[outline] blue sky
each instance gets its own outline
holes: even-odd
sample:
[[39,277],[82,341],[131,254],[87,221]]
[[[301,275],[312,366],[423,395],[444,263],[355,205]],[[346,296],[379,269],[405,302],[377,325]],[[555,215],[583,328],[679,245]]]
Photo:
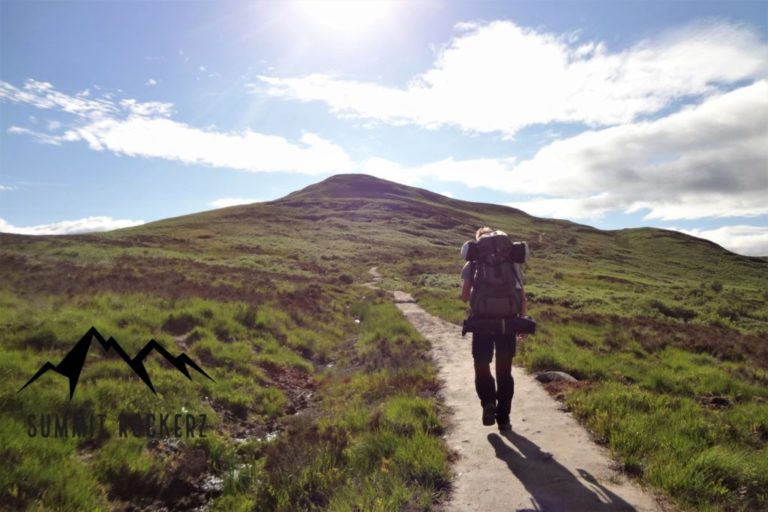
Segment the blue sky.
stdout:
[[323,2],[54,2],[1,0],[0,9],[0,231],[40,234],[112,229],[237,203],[273,199],[338,172],[364,172],[468,200],[508,204],[539,216],[565,218],[606,229],[647,226],[675,229],[709,239],[741,254],[768,255],[768,9],[766,1],[518,2]]

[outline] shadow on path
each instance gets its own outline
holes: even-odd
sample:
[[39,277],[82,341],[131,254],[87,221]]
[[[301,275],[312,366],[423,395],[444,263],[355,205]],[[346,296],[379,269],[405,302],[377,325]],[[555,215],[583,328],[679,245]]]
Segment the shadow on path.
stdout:
[[505,462],[515,477],[520,480],[532,497],[532,508],[517,511],[568,512],[628,512],[637,511],[634,507],[600,484],[594,476],[582,469],[577,470],[585,483],[581,481],[572,473],[553,458],[551,454],[544,452],[534,443],[516,432],[503,433],[509,444],[497,433],[488,434],[488,440],[495,450],[497,457]]

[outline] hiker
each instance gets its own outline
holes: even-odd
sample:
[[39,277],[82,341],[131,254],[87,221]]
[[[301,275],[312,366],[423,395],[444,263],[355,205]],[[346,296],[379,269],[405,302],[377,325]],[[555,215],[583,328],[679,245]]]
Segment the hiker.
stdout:
[[[487,426],[497,424],[500,431],[511,431],[510,413],[512,397],[514,393],[514,380],[511,373],[512,367],[512,360],[516,352],[516,344],[524,340],[525,334],[510,333],[504,334],[490,334],[479,332],[472,332],[472,355],[474,360],[475,382],[476,391],[482,405],[482,423]],[[510,263],[513,277],[509,282],[513,289],[503,291],[511,297],[515,293],[513,301],[519,309],[519,315],[525,315],[527,307],[523,284],[523,273],[519,263]],[[467,261],[461,271],[462,286],[461,299],[467,303],[476,293],[481,299],[482,291],[474,288],[475,275],[478,265],[478,261]],[[478,229],[475,237],[478,242],[484,237],[499,235],[507,236],[502,232],[497,232],[487,226]],[[495,379],[491,373],[490,364],[495,353]],[[477,307],[474,299],[470,304],[473,310]],[[464,256],[467,243],[461,252]],[[470,313],[477,314],[477,310]]]

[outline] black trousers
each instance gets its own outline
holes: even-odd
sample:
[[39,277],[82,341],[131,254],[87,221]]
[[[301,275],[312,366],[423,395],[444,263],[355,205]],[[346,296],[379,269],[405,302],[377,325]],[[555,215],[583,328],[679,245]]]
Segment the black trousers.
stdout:
[[[511,408],[511,403],[514,392],[514,380],[511,373],[512,360],[516,352],[516,335],[493,335],[473,333],[472,344],[472,352],[475,370],[475,383],[476,391],[482,405],[490,403],[495,403],[497,407],[497,420],[508,421]],[[496,378],[491,374],[490,365],[495,354],[495,370]]]

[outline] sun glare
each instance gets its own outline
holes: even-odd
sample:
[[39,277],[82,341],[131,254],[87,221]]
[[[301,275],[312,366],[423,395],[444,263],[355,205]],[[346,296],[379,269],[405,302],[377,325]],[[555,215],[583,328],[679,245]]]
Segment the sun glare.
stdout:
[[348,36],[364,34],[369,31],[385,25],[392,17],[394,2],[385,0],[299,0],[292,3],[293,7],[306,22],[323,30],[342,34]]

